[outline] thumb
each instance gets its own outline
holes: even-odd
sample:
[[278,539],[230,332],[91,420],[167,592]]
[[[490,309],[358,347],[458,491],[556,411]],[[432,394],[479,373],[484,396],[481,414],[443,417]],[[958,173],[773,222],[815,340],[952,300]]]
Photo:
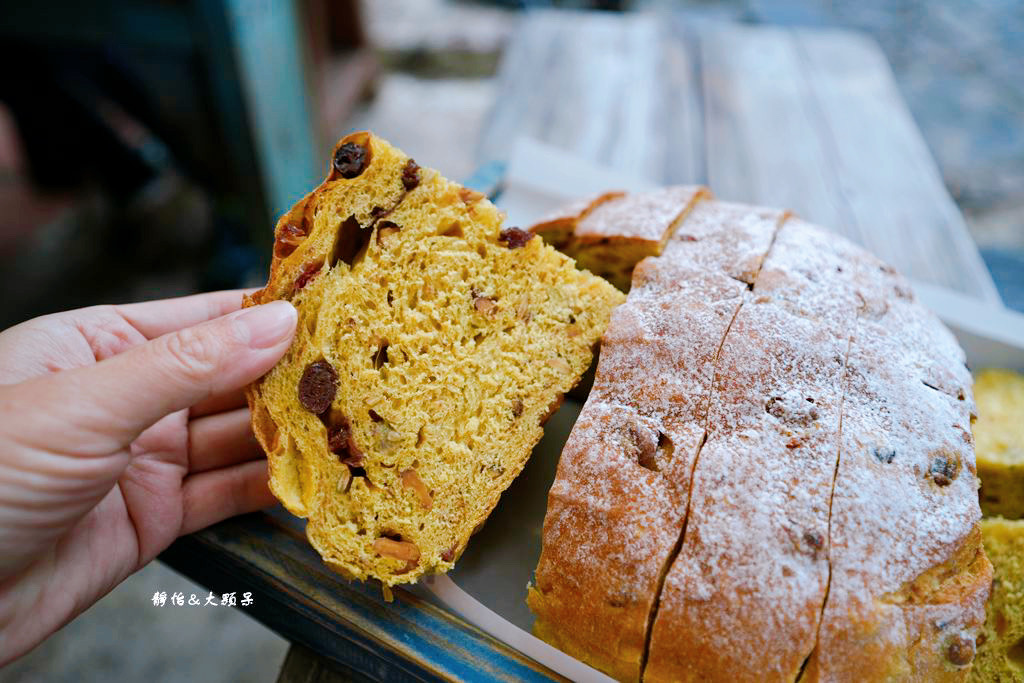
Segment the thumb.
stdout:
[[88,367],[63,372],[33,381],[30,394],[19,398],[40,411],[33,420],[34,445],[45,450],[83,455],[104,455],[126,447],[143,431],[165,415],[189,407],[211,395],[236,389],[260,377],[272,367],[288,348],[296,326],[297,312],[289,302],[275,301],[264,305],[243,309],[217,319],[170,333]]

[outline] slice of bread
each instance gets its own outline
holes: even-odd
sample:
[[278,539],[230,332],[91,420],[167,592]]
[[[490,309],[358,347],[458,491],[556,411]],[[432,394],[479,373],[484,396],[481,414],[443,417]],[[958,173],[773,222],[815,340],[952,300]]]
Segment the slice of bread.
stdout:
[[985,550],[994,567],[993,589],[986,609],[987,617],[985,625],[977,640],[977,651],[970,677],[971,681],[979,683],[1010,683],[1024,680],[1024,521],[1012,521],[1001,518],[986,518],[981,522]]
[[1024,518],[1024,376],[1009,370],[990,369],[979,372],[974,387],[978,417],[973,426],[976,448],[978,474],[981,481],[980,498],[983,514],[997,515],[1012,519]]
[[573,261],[523,230],[501,227],[502,214],[480,194],[454,184],[369,133],[355,133],[338,142],[329,178],[279,220],[268,286],[251,297],[250,304],[288,298],[299,311],[298,333],[288,353],[248,391],[256,436],[268,454],[271,490],[293,514],[308,517],[307,536],[329,566],[352,578],[378,578],[386,585],[413,581],[426,572],[447,571],[523,466],[542,435],[542,424],[591,363],[592,351],[622,295],[602,279],[575,268]]
[[639,193],[608,192],[572,203],[529,228],[532,233],[541,235],[545,241],[576,259],[580,266],[606,278],[622,291],[629,291],[633,267],[646,257],[660,255],[671,237],[698,200],[711,197],[707,188],[695,186],[672,186]]

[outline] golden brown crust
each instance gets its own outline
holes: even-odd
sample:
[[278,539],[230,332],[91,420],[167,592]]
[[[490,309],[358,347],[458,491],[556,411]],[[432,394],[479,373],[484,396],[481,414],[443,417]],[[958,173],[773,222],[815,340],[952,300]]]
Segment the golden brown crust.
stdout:
[[[658,587],[680,528],[687,503],[689,475],[704,432],[708,397],[717,351],[747,287],[740,279],[746,263],[759,263],[785,213],[703,201],[683,221],[683,227],[705,237],[698,227],[714,224],[732,227],[742,239],[690,241],[683,247],[688,259],[649,258],[637,267],[629,300],[616,310],[604,338],[595,384],[562,454],[545,521],[543,550],[528,601],[537,618],[536,633],[622,681],[639,678],[648,625]],[[704,268],[713,251],[718,253],[719,268]]]

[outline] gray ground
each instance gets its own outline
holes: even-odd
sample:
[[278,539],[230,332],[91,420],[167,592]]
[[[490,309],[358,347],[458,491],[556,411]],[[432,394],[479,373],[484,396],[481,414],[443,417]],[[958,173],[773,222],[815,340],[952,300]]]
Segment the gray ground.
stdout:
[[[808,0],[699,2],[694,0],[669,4],[719,18],[792,24],[844,26],[868,31],[879,41],[893,65],[898,83],[981,247],[1024,251],[1024,7],[1018,0],[942,0],[870,0],[848,3]],[[206,593],[164,566],[152,565],[132,578],[28,656],[0,672],[0,681],[274,681],[288,643],[244,615],[244,609],[152,606],[154,591]],[[514,15],[494,8],[436,0],[377,0],[365,3],[370,35],[390,56],[388,63],[415,73],[390,73],[381,78],[375,99],[357,113],[350,125],[371,128],[456,179],[473,171],[472,151],[480,125],[494,98],[494,80],[478,74],[492,69],[499,47],[515,25]],[[436,78],[446,50],[460,53],[460,78]],[[430,79],[415,71],[428,53],[443,57],[430,62]],[[643,0],[631,4],[642,6],[664,5],[667,0]]]

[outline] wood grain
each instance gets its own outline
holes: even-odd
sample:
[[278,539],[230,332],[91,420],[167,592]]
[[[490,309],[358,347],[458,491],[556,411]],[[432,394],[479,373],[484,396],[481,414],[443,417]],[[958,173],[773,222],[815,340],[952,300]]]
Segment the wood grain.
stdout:
[[916,279],[997,303],[1000,297],[959,212],[946,189],[933,158],[899,94],[890,67],[874,41],[849,31],[779,28],[718,23],[691,24],[681,15],[636,14],[624,16],[544,10],[529,13],[509,44],[499,74],[499,95],[478,147],[480,161],[505,160],[516,138],[524,135],[565,149],[584,159],[663,184],[704,182],[721,198],[792,209],[805,218],[849,237]]
[[379,585],[346,581],[326,568],[286,512],[280,511],[237,517],[178,540],[159,557],[169,566],[217,593],[252,591],[254,603],[244,611],[294,643],[299,643],[334,663],[339,670],[373,680],[518,681],[547,681],[564,679],[449,613],[406,590],[394,589],[394,602],[384,603]]

